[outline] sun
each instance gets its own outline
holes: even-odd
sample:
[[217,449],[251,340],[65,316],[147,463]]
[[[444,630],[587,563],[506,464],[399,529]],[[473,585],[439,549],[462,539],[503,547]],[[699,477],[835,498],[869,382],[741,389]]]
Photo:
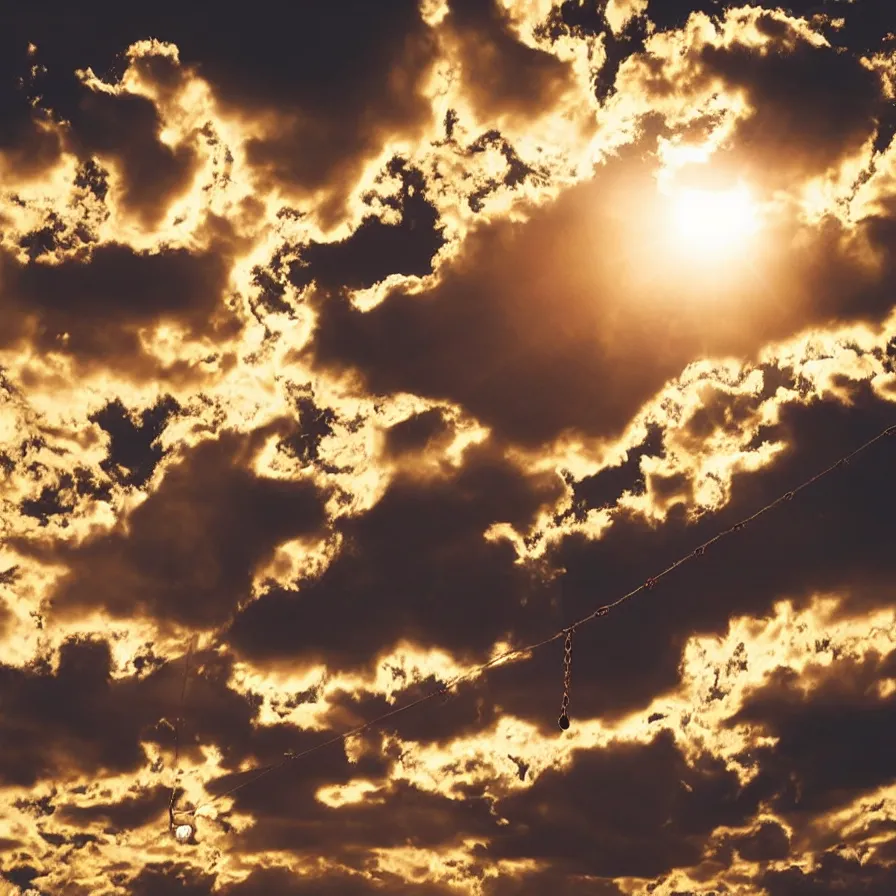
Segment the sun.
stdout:
[[707,260],[713,260],[738,254],[747,246],[759,228],[758,209],[748,189],[744,185],[726,190],[716,190],[685,188],[675,191],[672,197],[671,212],[671,228],[676,249]]

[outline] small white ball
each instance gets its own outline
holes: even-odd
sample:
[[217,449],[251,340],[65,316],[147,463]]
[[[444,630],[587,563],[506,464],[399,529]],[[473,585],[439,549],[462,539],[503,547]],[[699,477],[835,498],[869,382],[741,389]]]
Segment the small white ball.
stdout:
[[182,843],[186,843],[190,841],[194,832],[193,825],[184,823],[186,824],[181,824],[176,827],[174,833],[178,842]]

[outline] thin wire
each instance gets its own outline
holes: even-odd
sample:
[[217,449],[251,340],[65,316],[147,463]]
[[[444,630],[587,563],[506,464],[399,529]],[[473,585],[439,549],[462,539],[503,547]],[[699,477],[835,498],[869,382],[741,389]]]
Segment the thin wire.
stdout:
[[889,427],[793,489],[785,493],[742,520],[719,533],[638,586],[609,604],[602,605],[564,628],[541,640],[525,646],[508,650],[493,657],[486,662],[472,667],[441,685],[435,690],[395,708],[369,721],[326,740],[298,753],[288,752],[280,762],[257,767],[252,777],[221,793],[185,814],[195,815],[199,810],[230,796],[262,778],[302,758],[378,726],[383,722],[439,696],[443,696],[463,681],[477,677],[489,669],[517,658],[526,660],[532,652],[567,636],[583,625],[608,614],[641,592],[652,589],[662,578],[689,561],[705,554],[707,549],[724,538],[741,530],[780,504],[791,501],[796,495],[826,476],[848,464],[851,460],[885,437],[896,435],[896,425]]

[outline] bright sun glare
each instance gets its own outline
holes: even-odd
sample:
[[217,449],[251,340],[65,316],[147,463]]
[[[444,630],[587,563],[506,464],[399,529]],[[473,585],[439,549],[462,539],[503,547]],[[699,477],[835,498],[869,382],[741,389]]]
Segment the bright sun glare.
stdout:
[[741,186],[730,190],[714,190],[684,189],[677,191],[673,198],[673,228],[676,242],[680,248],[692,254],[711,259],[730,255],[742,249],[759,227],[757,209],[748,190]]

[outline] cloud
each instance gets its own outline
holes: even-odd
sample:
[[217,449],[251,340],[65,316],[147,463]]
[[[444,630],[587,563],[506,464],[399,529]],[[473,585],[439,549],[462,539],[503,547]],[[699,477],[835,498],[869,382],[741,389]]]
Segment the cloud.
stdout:
[[232,433],[198,445],[182,462],[170,466],[156,491],[130,514],[126,524],[76,547],[60,546],[54,550],[56,560],[68,563],[69,571],[52,597],[53,612],[65,615],[85,613],[100,607],[119,619],[140,612],[166,624],[221,625],[248,598],[253,572],[280,543],[296,537],[321,534],[326,521],[321,493],[312,481],[290,481],[257,476],[246,467],[247,455],[258,449],[251,441]]
[[2,309],[8,324],[2,340],[6,349],[30,343],[37,350],[73,356],[83,362],[116,366],[139,377],[159,368],[141,338],[141,331],[167,321],[182,325],[196,338],[205,334],[233,335],[241,324],[221,303],[229,271],[229,257],[219,251],[192,252],[186,249],[166,249],[156,252],[137,252],[127,246],[115,243],[98,246],[83,254],[66,257],[54,264],[37,261],[24,264],[7,252],[0,259],[0,275],[3,285]]
[[[371,510],[335,523],[345,546],[319,578],[296,591],[274,590],[245,607],[233,622],[228,638],[239,652],[259,660],[302,656],[307,664],[323,658],[333,668],[369,666],[378,653],[406,638],[423,645],[433,644],[476,657],[504,634],[509,619],[515,619],[532,587],[527,571],[517,566],[510,545],[484,542],[483,534],[493,522],[506,521],[525,528],[541,508],[559,497],[560,482],[549,476],[528,477],[487,447],[469,450],[459,471],[444,470],[428,477],[399,476]],[[535,605],[525,611],[530,620],[543,618],[545,608]],[[473,639],[467,622],[474,611],[479,622]]]
[[530,788],[500,802],[497,810],[508,822],[484,852],[493,858],[531,858],[571,874],[608,878],[625,877],[654,878],[678,866],[697,864],[708,834],[719,825],[737,825],[752,814],[757,805],[739,797],[736,776],[716,760],[708,757],[692,767],[684,760],[669,736],[660,735],[647,745],[617,747],[577,755],[568,770],[546,773]]
[[[342,186],[346,168],[357,168],[370,156],[375,155],[386,135],[417,128],[429,110],[419,93],[429,62],[432,45],[414,2],[402,0],[376,12],[366,4],[351,1],[287,16],[277,7],[278,27],[272,31],[264,13],[253,19],[250,35],[204,28],[179,16],[166,16],[155,24],[157,35],[178,44],[185,65],[197,64],[199,73],[209,81],[220,102],[239,117],[251,119],[260,113],[261,133],[247,143],[248,160],[269,179],[289,189],[307,192]],[[350,63],[333,64],[335,56]]]
[[4,29],[3,43],[0,48],[3,61],[0,68],[0,167],[5,179],[31,179],[56,163],[62,148],[62,139],[45,110],[33,108],[29,101],[29,71],[33,64],[28,44],[14,29]]
[[[896,794],[893,776],[892,440],[888,438],[698,555],[692,550],[895,423],[893,44],[881,5],[837,2],[745,5],[657,0],[438,0],[253,7],[236,23],[182,6],[99,4],[89,17],[55,0],[0,16],[0,778],[0,891],[298,895],[308,893],[504,896],[540,892],[675,896],[766,891],[767,895],[892,891]],[[673,237],[672,214],[683,188],[722,189],[744,181],[758,229],[724,256]],[[556,728],[564,685],[562,637],[440,692],[446,682],[505,649],[543,640],[641,584],[651,585],[572,636],[570,730]],[[194,814],[195,838],[181,845],[167,831],[170,795],[179,811]]]
[[848,888],[874,896],[882,896],[892,888],[894,881],[893,867],[875,863],[861,863],[858,858],[843,856],[834,852],[823,855],[816,869],[806,871],[794,865],[786,870],[770,870],[761,875],[760,882],[772,896],[827,896]]
[[86,160],[97,157],[116,166],[120,172],[119,198],[125,210],[139,219],[144,227],[151,228],[158,224],[167,211],[171,201],[186,192],[198,168],[198,158],[195,150],[188,145],[169,146],[161,141],[162,122],[157,109],[149,98],[125,92],[114,93],[86,89],[70,124],[72,149]]
[[87,806],[65,805],[59,807],[57,818],[74,826],[88,826],[96,822],[102,822],[115,829],[122,830],[138,827],[158,819],[167,809],[170,793],[160,786],[129,796],[117,802],[102,803],[94,802]]
[[[2,772],[4,783],[30,786],[46,775],[69,774],[73,771],[104,768],[117,771],[131,771],[140,763],[142,756],[133,731],[129,732],[119,724],[114,735],[108,727],[111,716],[98,713],[97,697],[107,687],[110,661],[108,646],[100,642],[84,641],[68,643],[60,653],[58,675],[42,675],[3,667],[5,701],[8,707],[4,717],[7,747],[4,751]],[[52,723],[42,717],[40,706],[52,711]],[[104,737],[97,738],[98,731],[104,731]]]
[[129,881],[129,887],[134,896],[165,896],[165,894],[177,894],[177,896],[212,896],[216,876],[199,871],[187,863],[150,863],[136,877]]
[[[889,456],[884,442],[857,462],[744,530],[718,544],[615,613],[582,629],[576,636],[573,658],[575,685],[571,711],[574,719],[624,715],[648,705],[654,697],[674,690],[680,682],[682,648],[693,632],[723,634],[731,617],[745,613],[762,619],[784,596],[805,606],[816,593],[840,597],[845,616],[887,606],[886,583],[892,573],[885,526],[892,500],[886,471]],[[820,470],[892,422],[892,404],[879,402],[860,387],[850,409],[833,400],[808,406],[797,404],[782,407],[779,428],[761,436],[782,440],[790,447],[764,471],[735,475],[729,501],[722,511],[690,521],[683,505],[673,509],[660,527],[623,508],[613,512],[613,523],[598,541],[573,533],[549,551],[550,566],[563,569],[557,630],[626,593],[715,535],[799,484],[810,471]],[[558,709],[561,681],[559,648],[537,652],[530,662],[493,669],[487,683],[505,712],[531,721],[545,731],[552,730]]]
[[286,869],[271,868],[255,870],[244,880],[221,891],[228,896],[246,896],[262,890],[272,896],[334,896],[376,896],[408,896],[412,893],[424,896],[447,896],[451,889],[431,883],[417,883],[409,884],[399,879],[384,881],[371,878],[362,874],[350,874],[343,870],[333,870],[324,875],[305,874],[301,876]]
[[[340,293],[321,292],[314,300],[320,314],[309,351],[319,371],[355,371],[367,388],[377,393],[416,391],[431,398],[456,402],[503,437],[526,444],[546,442],[571,429],[586,435],[616,436],[663,384],[701,356],[756,358],[762,346],[835,321],[881,322],[891,307],[886,285],[892,235],[887,220],[870,218],[853,233],[832,219],[815,228],[786,220],[769,229],[761,271],[735,271],[695,286],[693,279],[682,280],[681,259],[667,256],[657,232],[663,208],[651,194],[651,168],[630,153],[542,209],[535,209],[523,225],[502,220],[479,228],[467,240],[461,257],[441,268],[438,281],[422,293],[396,287],[373,310],[359,311]],[[631,209],[623,219],[619,208]]]
[[[0,761],[0,771],[4,784],[30,788],[47,777],[61,783],[100,773],[136,773],[149,764],[144,744],[155,742],[170,751],[174,746],[171,726],[161,722],[176,716],[183,675],[182,663],[163,665],[146,673],[115,678],[110,644],[96,637],[75,638],[63,642],[55,670],[45,663],[26,670],[0,665],[6,710],[2,724],[6,746]],[[245,756],[255,706],[228,688],[231,667],[228,662],[199,652],[190,682],[188,708],[189,724],[180,747],[189,755],[195,741],[220,743],[226,754]],[[101,822],[120,830],[158,819],[167,807],[167,791],[161,798],[156,777],[151,791],[125,792],[113,803],[110,790],[91,795],[87,805],[60,805],[57,819],[82,829]]]
[[511,19],[505,5],[494,0],[450,0],[443,26],[457,44],[453,57],[459,65],[466,89],[466,95],[481,120],[489,122],[504,116],[536,117],[543,114],[545,108],[556,103],[559,94],[572,86],[572,73],[568,66],[546,51],[523,43],[513,31]]
[[440,409],[435,408],[415,415],[394,425],[386,431],[386,449],[389,454],[398,457],[425,449],[435,442],[437,443],[445,441],[450,432],[445,416]]
[[[726,46],[706,45],[697,50],[695,62],[699,65],[702,79],[720,79],[727,90],[741,95],[749,111],[736,125],[731,138],[734,153],[746,159],[738,165],[754,183],[779,189],[798,179],[824,174],[855,153],[875,134],[877,121],[888,105],[880,77],[853,55],[811,42],[787,22],[771,13],[763,13],[753,19],[758,33],[778,49],[774,51],[733,41]],[[823,91],[815,89],[820,82],[830,86]]]
[[[305,856],[324,856],[345,866],[359,868],[365,866],[370,851],[391,849],[397,844],[424,849],[436,849],[459,842],[463,836],[480,837],[494,826],[486,801],[473,799],[460,801],[422,792],[405,784],[392,785],[382,795],[386,803],[370,800],[334,810],[302,797],[301,791],[292,793],[289,800],[275,797],[268,785],[259,783],[252,793],[238,799],[241,809],[251,808],[258,821],[244,841],[244,846],[254,850],[282,850]],[[387,822],[382,811],[391,805],[402,810],[390,813]],[[303,806],[302,819],[296,820],[296,807]]]
[[749,861],[765,862],[786,859],[790,853],[790,842],[787,832],[781,825],[771,821],[763,821],[753,832],[735,837],[732,841],[740,856]]
[[894,654],[881,659],[870,657],[863,663],[844,658],[835,660],[829,668],[815,669],[798,680],[789,669],[779,669],[764,686],[748,697],[743,707],[727,723],[752,725],[776,739],[774,745],[753,750],[759,770],[747,789],[786,817],[826,812],[853,800],[858,794],[871,793],[896,779],[891,754],[884,746],[892,739],[895,720],[893,699],[876,693],[879,684],[893,677]]

